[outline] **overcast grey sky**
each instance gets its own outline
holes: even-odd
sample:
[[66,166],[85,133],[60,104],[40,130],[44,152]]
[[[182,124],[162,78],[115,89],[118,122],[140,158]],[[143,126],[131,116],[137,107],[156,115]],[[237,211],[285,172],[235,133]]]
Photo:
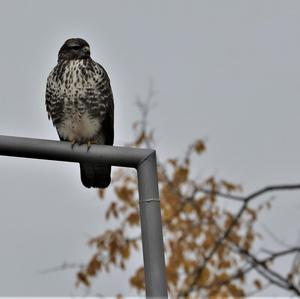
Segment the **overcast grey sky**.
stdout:
[[[83,37],[90,43],[93,58],[105,67],[110,76],[115,98],[116,116],[116,144],[121,145],[131,138],[131,124],[139,115],[134,103],[136,95],[146,95],[150,77],[153,78],[158,93],[155,99],[159,106],[151,114],[151,123],[156,130],[158,153],[161,158],[179,155],[188,143],[198,137],[206,137],[208,152],[198,162],[196,170],[199,176],[213,174],[243,184],[246,192],[270,184],[300,182],[300,142],[299,138],[300,112],[300,1],[250,0],[165,1],[115,0],[100,1],[52,0],[0,0],[0,104],[0,134],[50,139],[57,139],[56,132],[47,118],[44,102],[46,77],[56,63],[57,53],[64,40],[70,37]],[[101,215],[102,205],[95,191],[85,189],[80,183],[78,165],[63,163],[0,157],[1,172],[0,231],[1,240],[0,269],[0,295],[29,296],[82,295],[84,290],[74,288],[75,270],[41,275],[38,271],[59,265],[65,261],[78,263],[87,261],[92,252],[86,245],[88,238],[100,232],[104,225]],[[298,217],[300,209],[299,192],[279,196],[271,212],[261,221],[286,241],[295,244],[300,227]],[[98,278],[91,292],[112,295],[122,291],[125,295],[134,295],[121,272]],[[138,257],[127,271],[132,272],[141,261]]]

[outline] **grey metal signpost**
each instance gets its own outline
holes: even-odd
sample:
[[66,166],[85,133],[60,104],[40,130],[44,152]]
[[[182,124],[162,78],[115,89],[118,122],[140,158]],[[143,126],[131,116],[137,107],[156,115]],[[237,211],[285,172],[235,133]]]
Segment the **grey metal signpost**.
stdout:
[[164,251],[162,229],[160,206],[158,188],[156,161],[155,151],[151,149],[139,149],[124,147],[93,145],[88,152],[86,146],[75,146],[72,150],[69,143],[57,141],[5,136],[0,136],[0,155],[40,159],[74,162],[88,162],[108,164],[115,166],[130,167],[137,169],[138,177],[138,182],[141,224],[143,251],[146,293],[146,297],[167,298],[167,288],[165,268]]

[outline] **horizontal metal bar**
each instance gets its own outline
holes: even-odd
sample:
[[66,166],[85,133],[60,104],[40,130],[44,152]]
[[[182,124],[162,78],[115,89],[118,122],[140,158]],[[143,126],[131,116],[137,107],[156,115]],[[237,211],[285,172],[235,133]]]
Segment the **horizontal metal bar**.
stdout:
[[6,136],[0,135],[0,155],[30,158],[52,160],[72,162],[89,162],[109,164],[115,166],[132,167],[137,168],[139,164],[155,151],[154,150],[148,149],[138,149],[134,148],[100,145],[92,145],[87,152],[87,144],[79,145],[75,145],[72,150],[70,142],[57,141],[29,138]]
[[150,149],[139,149],[124,147],[97,145],[93,145],[87,152],[87,145],[76,145],[72,148],[70,143],[66,142],[47,140],[20,137],[4,136],[0,136],[0,155],[40,159],[74,162],[88,162],[108,164],[114,166],[133,167],[137,169],[138,175],[138,185],[140,201],[141,226],[144,260],[146,294],[147,298],[167,298],[167,289],[162,228],[159,197],[156,160],[155,151]]

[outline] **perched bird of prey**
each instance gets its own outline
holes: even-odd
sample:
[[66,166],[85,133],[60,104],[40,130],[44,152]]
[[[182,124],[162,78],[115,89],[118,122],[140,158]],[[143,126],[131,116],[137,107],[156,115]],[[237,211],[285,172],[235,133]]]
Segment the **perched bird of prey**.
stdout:
[[[73,148],[75,143],[82,144],[87,144],[88,149],[93,144],[98,144],[113,145],[114,135],[114,109],[113,96],[109,78],[104,68],[90,57],[90,48],[88,43],[84,40],[80,38],[72,38],[65,41],[58,53],[58,62],[47,78],[46,97],[46,107],[49,119],[51,118],[61,140],[71,142]],[[111,179],[110,175],[111,171],[111,166],[100,165],[89,163],[81,163],[80,166],[82,184],[87,187],[106,188],[110,183]]]

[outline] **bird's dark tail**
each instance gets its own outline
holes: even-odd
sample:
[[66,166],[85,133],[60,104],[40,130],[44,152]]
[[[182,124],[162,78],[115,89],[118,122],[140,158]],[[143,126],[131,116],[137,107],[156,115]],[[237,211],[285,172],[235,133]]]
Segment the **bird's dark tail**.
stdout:
[[92,187],[97,188],[104,188],[108,187],[111,181],[111,166],[104,165],[100,165],[89,163],[80,163],[81,179],[82,182],[84,186],[88,188]]

